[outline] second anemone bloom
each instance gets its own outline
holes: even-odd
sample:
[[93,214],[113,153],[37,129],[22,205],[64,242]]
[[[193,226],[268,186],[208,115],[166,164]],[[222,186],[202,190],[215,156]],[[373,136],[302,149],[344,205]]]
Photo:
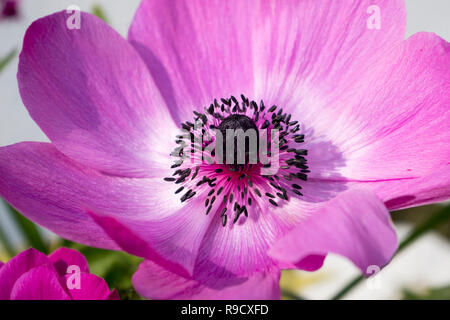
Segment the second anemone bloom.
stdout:
[[20,5],[19,0],[0,0],[0,20],[6,18],[6,19],[11,18],[17,17],[19,14],[18,6]]
[[[405,5],[402,0],[354,1],[303,0],[272,1],[188,1],[146,0],[139,6],[126,41],[101,20],[83,12],[79,29],[67,29],[65,11],[35,21],[26,33],[18,71],[20,94],[30,114],[52,143],[23,143],[0,148],[0,194],[28,218],[71,240],[98,247],[121,250],[147,258],[133,278],[134,287],[145,297],[162,299],[179,298],[275,299],[281,297],[278,282],[281,269],[295,268],[312,271],[321,267],[328,252],[346,256],[365,273],[371,265],[382,267],[390,260],[398,245],[388,211],[443,200],[449,198],[450,112],[450,45],[432,33],[419,33],[405,41]],[[208,146],[200,140],[214,141],[216,129],[280,130],[279,170],[273,175],[262,174],[263,163],[238,165],[195,163],[183,157]],[[368,28],[373,6],[378,8],[380,28]],[[194,132],[195,123],[200,123],[200,129]]]

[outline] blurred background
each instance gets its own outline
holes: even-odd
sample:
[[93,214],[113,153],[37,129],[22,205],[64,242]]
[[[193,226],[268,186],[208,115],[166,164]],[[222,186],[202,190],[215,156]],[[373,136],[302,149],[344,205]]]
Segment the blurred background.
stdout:
[[[281,282],[285,299],[328,299],[334,297],[346,299],[450,299],[450,220],[446,204],[440,204],[411,209],[392,213],[400,241],[405,241],[402,249],[388,266],[371,279],[362,281],[358,278],[359,272],[349,261],[334,255],[328,256],[322,269],[314,273],[288,271],[284,273]],[[35,20],[56,11],[64,10],[71,5],[77,5],[81,10],[93,13],[105,20],[121,34],[125,36],[140,0],[22,0],[18,2],[17,12],[8,11],[11,15],[0,18],[0,147],[22,141],[49,141],[29,116],[19,96],[16,78],[18,59],[23,37],[28,26]],[[89,248],[63,240],[50,232],[34,225],[0,200],[0,260],[5,261],[30,245],[43,252],[51,252],[61,245],[78,249],[88,258],[92,273],[104,278],[110,286],[118,288],[122,299],[139,299],[130,285],[130,279],[141,260],[123,253]],[[406,0],[407,10],[407,37],[419,31],[433,32],[450,42],[450,0]],[[349,284],[352,290],[347,292],[341,290]],[[0,0],[0,6],[9,1]]]

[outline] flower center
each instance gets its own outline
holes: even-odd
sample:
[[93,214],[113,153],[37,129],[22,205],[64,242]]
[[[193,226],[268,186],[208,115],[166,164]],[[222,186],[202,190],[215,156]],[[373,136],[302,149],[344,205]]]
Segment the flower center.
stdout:
[[[234,168],[243,167],[242,165],[249,164],[252,156],[255,156],[255,162],[257,162],[259,143],[259,131],[254,121],[246,115],[240,114],[232,114],[227,117],[221,122],[217,128],[220,132],[222,140],[222,147],[223,155],[218,155],[216,151],[215,154],[221,161],[230,165]],[[243,136],[242,144],[239,144],[237,132],[240,132]],[[239,150],[242,150],[244,157],[240,163],[239,161]],[[251,135],[255,138],[251,142]],[[216,142],[217,140],[217,130],[216,132]],[[230,160],[231,156],[232,153],[232,160]]]
[[241,95],[241,102],[233,96],[229,99],[215,100],[203,113],[194,111],[194,121],[181,124],[182,133],[175,138],[177,146],[170,155],[176,158],[175,163],[170,167],[175,170],[172,176],[163,179],[181,186],[174,192],[180,195],[180,200],[184,202],[196,197],[204,198],[205,214],[220,214],[223,227],[227,226],[227,221],[232,219],[233,224],[241,220],[245,221],[251,213],[253,208],[266,208],[268,204],[276,207],[284,205],[293,197],[302,196],[300,183],[307,180],[308,169],[306,156],[308,151],[297,147],[305,141],[300,125],[281,109],[276,106],[266,108],[262,100],[259,104]]

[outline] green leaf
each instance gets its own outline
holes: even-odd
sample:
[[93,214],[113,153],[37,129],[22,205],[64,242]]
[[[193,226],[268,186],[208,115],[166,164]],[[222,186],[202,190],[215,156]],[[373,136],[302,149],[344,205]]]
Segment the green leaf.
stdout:
[[48,254],[48,247],[42,238],[36,225],[30,221],[18,212],[11,206],[5,202],[7,208],[7,212],[8,212],[20,231],[24,237],[28,245],[43,253]]
[[15,256],[15,251],[14,247],[10,241],[8,237],[5,233],[1,225],[0,227],[0,244],[9,258],[13,258],[11,257]]
[[403,299],[406,300],[450,300],[450,285],[440,288],[432,288],[428,289],[423,292],[417,292],[405,289],[403,293]]
[[[416,226],[409,234],[400,244],[398,249],[396,255],[405,249],[414,242],[429,231],[450,220],[450,206],[447,206],[442,209],[432,214],[422,223]],[[341,299],[344,296],[366,278],[362,275],[356,277],[352,280],[331,299],[335,300]]]
[[11,52],[4,57],[0,59],[0,72],[11,62],[16,55],[17,51],[16,49],[13,49]]
[[109,23],[105,13],[104,12],[104,11],[100,5],[96,4],[97,5],[93,5],[91,10],[93,14],[107,23]]

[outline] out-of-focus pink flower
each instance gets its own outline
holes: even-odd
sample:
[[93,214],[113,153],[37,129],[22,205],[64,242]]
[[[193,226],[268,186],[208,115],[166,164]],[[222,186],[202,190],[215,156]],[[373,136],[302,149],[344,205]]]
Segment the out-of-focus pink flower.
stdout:
[[[383,267],[396,251],[397,242],[388,211],[444,200],[450,196],[450,108],[450,45],[434,34],[420,33],[405,40],[405,8],[403,0],[317,0],[255,1],[145,0],[139,7],[126,40],[98,18],[82,12],[79,28],[68,28],[66,12],[57,13],[34,22],[26,33],[20,58],[18,78],[21,97],[31,116],[50,139],[51,143],[27,142],[0,148],[0,194],[27,217],[66,238],[97,247],[123,250],[146,259],[132,280],[139,293],[149,298],[187,298],[272,299],[281,297],[278,282],[281,269],[294,268],[313,271],[321,267],[328,252],[346,256],[366,274],[372,265]],[[204,132],[214,138],[216,127],[227,127],[281,130],[280,168],[276,175],[261,175],[262,164],[239,166],[189,162],[181,145],[201,136],[191,128],[195,119],[203,123]],[[381,29],[368,28],[369,7],[377,5],[381,14]],[[190,132],[187,138],[179,136],[181,127]]]
[[18,8],[19,4],[19,0],[0,0],[0,11],[1,9],[0,15],[0,19],[5,18],[13,18],[18,16],[18,12],[19,12]]
[[32,248],[22,252],[5,264],[0,263],[0,300],[118,300],[119,296],[115,290],[111,292],[104,280],[90,273],[86,259],[77,251],[66,248],[60,248],[48,256]]

